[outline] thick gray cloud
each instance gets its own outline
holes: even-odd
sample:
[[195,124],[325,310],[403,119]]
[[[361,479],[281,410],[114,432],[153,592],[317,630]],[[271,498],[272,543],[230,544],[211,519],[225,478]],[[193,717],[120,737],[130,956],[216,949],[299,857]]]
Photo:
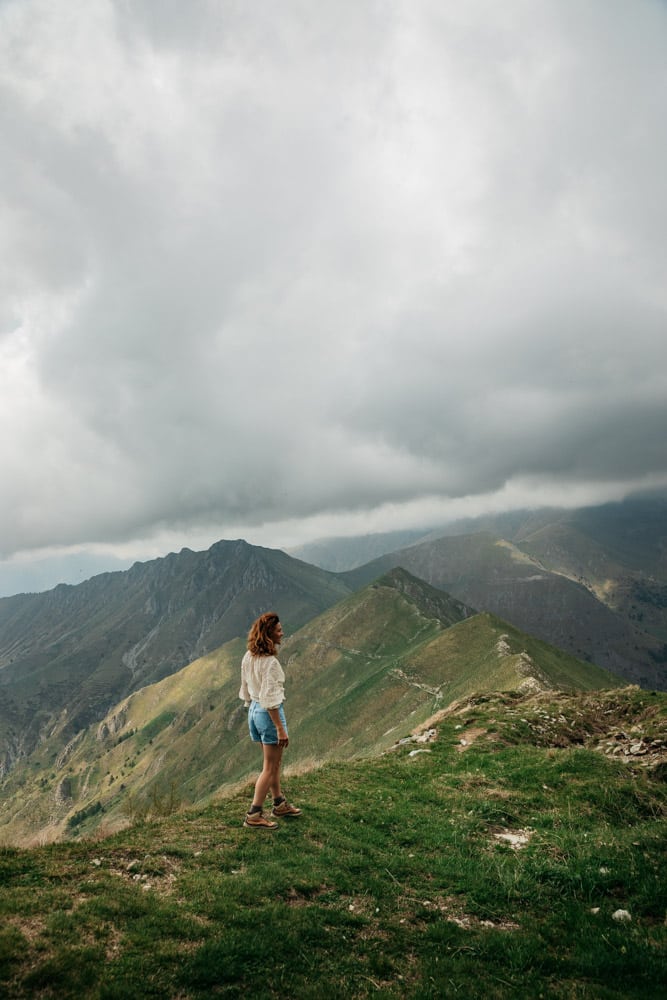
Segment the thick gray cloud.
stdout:
[[309,518],[313,529],[361,517],[378,528],[461,505],[561,502],[566,496],[602,499],[667,481],[666,198],[667,6],[658,0],[507,0],[389,0],[385,3],[153,2],[142,0],[5,0],[0,4],[1,250],[0,303],[0,553],[89,544],[130,545],[151,537],[220,537],[255,526],[282,545],[279,526]]

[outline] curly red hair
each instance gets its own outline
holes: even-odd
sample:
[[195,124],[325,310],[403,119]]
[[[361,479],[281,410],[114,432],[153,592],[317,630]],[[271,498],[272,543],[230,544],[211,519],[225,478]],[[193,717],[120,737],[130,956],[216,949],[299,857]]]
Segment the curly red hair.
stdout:
[[275,655],[276,647],[272,637],[272,634],[280,621],[279,616],[274,612],[268,612],[261,615],[252,625],[248,634],[247,643],[248,650],[255,655],[264,656]]

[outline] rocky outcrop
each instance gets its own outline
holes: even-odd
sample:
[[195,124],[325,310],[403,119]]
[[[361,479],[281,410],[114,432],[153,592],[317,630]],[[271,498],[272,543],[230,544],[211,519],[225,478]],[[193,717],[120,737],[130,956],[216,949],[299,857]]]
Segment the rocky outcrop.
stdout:
[[75,737],[68,742],[56,759],[55,764],[56,769],[61,769],[64,767],[72,753],[85,734],[85,730],[82,730],[77,733]]
[[22,740],[14,735],[10,735],[6,740],[4,750],[0,758],[0,781],[4,780],[5,778],[19,761],[26,756],[24,745]]
[[667,759],[667,739],[648,735],[638,726],[633,726],[629,733],[621,730],[607,736],[599,741],[596,748],[606,755],[611,756],[624,760],[628,760],[648,766],[653,766]]
[[103,741],[111,737],[117,736],[125,726],[127,721],[127,714],[126,709],[125,707],[106,717],[104,721],[100,724],[97,730],[96,737],[98,741]]
[[57,805],[62,806],[68,806],[72,800],[72,783],[70,777],[64,777],[57,785],[55,789],[54,796]]

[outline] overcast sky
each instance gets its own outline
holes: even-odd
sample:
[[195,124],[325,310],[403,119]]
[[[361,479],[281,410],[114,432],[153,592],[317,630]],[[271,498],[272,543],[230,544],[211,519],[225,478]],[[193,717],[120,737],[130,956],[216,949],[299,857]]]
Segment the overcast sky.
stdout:
[[282,548],[319,536],[435,523],[451,515],[539,504],[581,505],[667,484],[667,4],[662,0],[235,0],[0,0],[0,554],[5,570],[54,553],[142,558],[234,537]]

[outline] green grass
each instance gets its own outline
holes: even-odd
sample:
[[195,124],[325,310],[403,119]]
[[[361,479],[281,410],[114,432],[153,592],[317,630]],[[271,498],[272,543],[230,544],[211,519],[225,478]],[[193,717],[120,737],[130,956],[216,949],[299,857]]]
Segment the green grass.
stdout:
[[[0,994],[8,997],[173,998],[238,997],[417,998],[432,997],[643,999],[658,995],[667,975],[667,885],[664,880],[666,787],[658,769],[631,767],[582,745],[539,745],[542,706],[507,696],[477,700],[441,721],[438,739],[412,758],[409,743],[379,758],[330,765],[288,780],[289,795],[305,809],[299,820],[283,821],[275,834],[243,829],[241,823],[251,786],[201,811],[183,811],[154,823],[143,823],[105,840],[59,844],[34,850],[0,849]],[[558,701],[562,717],[588,711],[586,695]],[[614,694],[618,715],[635,698],[633,719],[642,709],[636,693]],[[522,832],[526,845],[516,850],[498,835]],[[620,923],[611,916],[619,909],[630,911],[631,922]],[[471,743],[460,753],[462,732]]]

